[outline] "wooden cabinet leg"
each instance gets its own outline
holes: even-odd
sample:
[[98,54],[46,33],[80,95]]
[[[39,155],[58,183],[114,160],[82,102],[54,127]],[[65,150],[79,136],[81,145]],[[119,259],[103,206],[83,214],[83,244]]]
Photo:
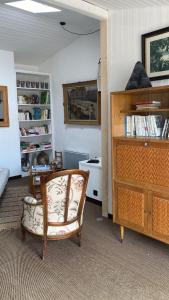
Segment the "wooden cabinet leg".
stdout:
[[121,244],[123,242],[124,236],[124,226],[121,226],[120,224],[120,236]]

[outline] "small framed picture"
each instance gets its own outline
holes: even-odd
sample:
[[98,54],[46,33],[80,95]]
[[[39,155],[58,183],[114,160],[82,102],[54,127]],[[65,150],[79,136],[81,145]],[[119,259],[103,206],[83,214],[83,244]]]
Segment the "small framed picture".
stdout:
[[101,121],[101,101],[100,92],[98,92],[97,85],[97,80],[92,80],[94,81],[76,82],[78,83],[63,84],[64,104],[64,123],[67,124],[92,125],[100,125]]
[[145,67],[147,74],[151,80],[156,80],[165,79],[169,78],[169,27],[167,27],[162,29],[158,30],[142,35],[142,61]]

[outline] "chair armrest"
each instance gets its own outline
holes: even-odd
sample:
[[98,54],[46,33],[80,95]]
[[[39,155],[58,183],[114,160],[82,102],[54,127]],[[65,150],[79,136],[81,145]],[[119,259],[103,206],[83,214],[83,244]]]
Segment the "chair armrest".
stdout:
[[29,205],[33,205],[34,206],[38,205],[42,205],[42,201],[41,200],[37,200],[37,199],[31,196],[27,196],[23,198],[23,202]]

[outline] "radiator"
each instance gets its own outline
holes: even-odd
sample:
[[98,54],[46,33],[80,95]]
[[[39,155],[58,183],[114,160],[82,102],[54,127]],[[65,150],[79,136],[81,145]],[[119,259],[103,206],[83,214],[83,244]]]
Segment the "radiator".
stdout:
[[78,169],[79,167],[79,161],[88,160],[89,158],[89,154],[87,153],[82,153],[73,151],[65,150],[63,152],[63,160],[64,168],[67,169]]

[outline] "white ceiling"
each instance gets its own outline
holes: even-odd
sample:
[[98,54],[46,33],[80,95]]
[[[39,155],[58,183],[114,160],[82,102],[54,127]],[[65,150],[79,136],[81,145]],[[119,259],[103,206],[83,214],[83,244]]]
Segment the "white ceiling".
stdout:
[[111,9],[116,9],[131,8],[156,6],[169,5],[169,0],[86,0],[88,1],[84,0],[83,1],[91,3],[96,5],[100,7],[108,10]]
[[60,12],[56,13],[34,14],[11,7],[4,4],[5,0],[0,0],[0,49],[5,50],[14,51],[15,59],[15,63],[20,64],[37,65],[43,62],[58,51],[73,42],[78,37],[64,31],[59,24],[60,21],[66,21],[68,29],[82,33],[93,31],[99,28],[99,22],[96,20],[72,11],[64,9]]

